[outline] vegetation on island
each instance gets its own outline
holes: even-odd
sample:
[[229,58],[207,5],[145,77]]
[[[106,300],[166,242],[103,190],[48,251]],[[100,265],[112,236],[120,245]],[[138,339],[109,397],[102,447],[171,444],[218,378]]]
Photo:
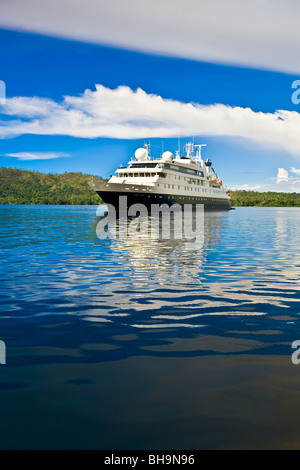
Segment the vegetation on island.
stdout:
[[294,193],[262,192],[239,190],[241,191],[229,191],[228,193],[231,199],[231,204],[234,208],[234,206],[241,206],[272,207],[300,207],[300,193]]
[[[0,204],[34,204],[75,205],[97,205],[102,202],[98,195],[89,187],[88,182],[94,179],[101,180],[101,177],[79,173],[48,174],[32,171],[7,168],[0,168]],[[300,207],[300,193],[294,193],[260,192],[240,190],[241,191],[227,191],[231,198],[231,203],[233,207],[242,206],[287,207]]]
[[[94,176],[80,173],[46,174],[33,171],[23,170],[8,168],[0,168],[0,204],[29,204],[80,205],[98,205],[101,200],[97,194],[89,187],[88,182],[95,178]],[[101,180],[98,176],[96,179]]]

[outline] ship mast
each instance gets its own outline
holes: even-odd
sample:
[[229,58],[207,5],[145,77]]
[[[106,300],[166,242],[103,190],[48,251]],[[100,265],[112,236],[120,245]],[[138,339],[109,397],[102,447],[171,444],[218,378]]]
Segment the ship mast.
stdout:
[[185,151],[187,155],[186,156],[187,158],[191,158],[192,160],[192,156],[194,152],[194,144],[191,142],[190,142],[186,144],[184,150]]
[[200,162],[202,164],[203,162],[201,154],[202,147],[206,146],[208,144],[202,144],[200,145],[195,145],[195,146],[197,149],[195,161],[198,162]]

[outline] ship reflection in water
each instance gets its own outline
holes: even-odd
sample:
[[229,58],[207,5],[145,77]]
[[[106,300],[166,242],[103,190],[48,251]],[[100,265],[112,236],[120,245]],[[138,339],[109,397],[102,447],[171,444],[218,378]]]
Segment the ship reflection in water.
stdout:
[[[133,217],[122,220],[116,219],[115,237],[111,237],[108,230],[108,237],[111,241],[110,248],[114,257],[122,255],[133,271],[133,281],[139,278],[138,286],[148,286],[150,281],[168,286],[185,283],[198,285],[201,281],[199,275],[203,262],[204,239],[208,246],[217,241],[220,224],[220,220],[216,212],[213,218],[206,214],[205,226],[203,211],[197,219],[194,211],[190,220],[193,227],[193,233],[197,233],[197,237],[192,234],[189,238],[185,236],[183,224],[178,227],[173,217],[169,218],[169,223],[163,224],[161,218],[150,217]],[[211,222],[214,226],[214,231],[211,230]],[[105,221],[106,217],[99,219]],[[152,229],[157,226],[157,231]],[[125,231],[123,226],[125,221]]]
[[229,212],[204,213],[204,243],[194,249],[183,240],[156,240],[135,236],[117,239],[99,239],[96,234],[101,209],[95,217],[95,207],[1,206],[2,272],[0,338],[6,343],[7,364],[0,369],[1,448],[189,449],[232,448],[300,448],[300,369],[291,362],[291,343],[299,338],[300,221],[299,209],[242,208]]

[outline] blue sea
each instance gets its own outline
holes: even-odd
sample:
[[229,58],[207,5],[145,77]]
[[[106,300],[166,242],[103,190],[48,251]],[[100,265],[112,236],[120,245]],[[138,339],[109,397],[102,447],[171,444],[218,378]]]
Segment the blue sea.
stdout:
[[221,213],[205,213],[204,246],[189,250],[180,240],[110,239],[99,239],[95,233],[100,213],[96,206],[0,206],[1,271],[0,310],[0,339],[6,344],[6,365],[0,365],[0,449],[103,449],[107,450],[150,449],[300,449],[300,366],[292,363],[292,343],[300,338],[300,208],[243,208]]

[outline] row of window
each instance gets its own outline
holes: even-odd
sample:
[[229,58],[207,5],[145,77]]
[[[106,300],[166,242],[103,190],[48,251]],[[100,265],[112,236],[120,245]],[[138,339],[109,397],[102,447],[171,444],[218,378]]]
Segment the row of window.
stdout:
[[[224,204],[225,203],[224,199],[221,199],[201,197],[201,201],[211,201],[216,202]],[[187,198],[191,201],[199,201],[199,197],[182,196],[175,198],[181,200],[186,200]],[[148,198],[151,198],[150,197],[162,199],[163,197],[162,195],[148,195]],[[168,199],[171,200],[172,200],[173,196],[167,196]]]
[[204,186],[205,183],[204,180],[189,178],[176,175],[160,173],[119,173],[119,177],[137,177],[141,178],[146,177],[152,177],[159,176],[163,178],[169,178],[181,180],[186,181],[191,184],[194,184]]
[[130,177],[153,177],[158,176],[161,174],[159,173],[119,173],[118,176],[121,177],[125,177],[123,178]]
[[205,183],[204,180],[194,179],[188,178],[187,181],[188,183],[198,185],[204,186]]
[[205,182],[204,180],[194,179],[196,178],[185,177],[169,174],[165,174],[167,175],[162,175],[160,176],[164,176],[168,178],[181,180],[186,181],[191,184],[194,184],[204,186]]
[[[211,193],[211,190],[202,189],[195,187],[181,186],[177,186],[178,191],[179,190],[183,190],[190,191],[200,192],[200,190],[203,192],[207,192]],[[175,185],[167,184],[163,184],[165,185],[161,185],[162,186],[166,189],[175,189]],[[160,184],[157,185],[159,188]]]

